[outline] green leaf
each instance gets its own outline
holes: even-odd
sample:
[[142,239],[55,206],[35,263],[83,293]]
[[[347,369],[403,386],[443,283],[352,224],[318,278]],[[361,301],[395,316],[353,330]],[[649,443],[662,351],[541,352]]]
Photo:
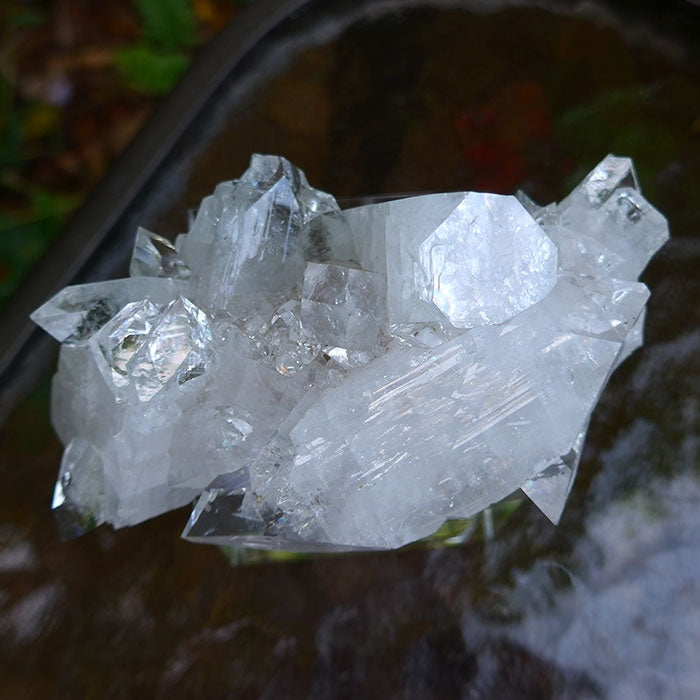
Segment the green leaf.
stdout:
[[151,44],[165,52],[170,52],[187,48],[193,45],[196,39],[195,35],[197,27],[196,19],[189,0],[134,0],[134,4],[142,18],[145,38]]
[[122,49],[116,53],[114,58],[116,66],[124,76],[132,89],[148,95],[159,96],[167,94],[174,86],[189,64],[189,59],[186,55],[179,53],[162,54],[154,51],[146,46],[136,46]]

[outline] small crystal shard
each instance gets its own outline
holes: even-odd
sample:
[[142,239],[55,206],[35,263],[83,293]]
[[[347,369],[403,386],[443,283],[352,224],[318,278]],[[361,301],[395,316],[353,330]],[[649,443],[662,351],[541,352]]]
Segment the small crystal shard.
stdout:
[[52,421],[66,447],[53,502],[63,536],[75,536],[105,521],[122,528],[199,499],[182,536],[196,542],[298,551],[340,551],[399,547],[433,533],[447,520],[470,517],[520,488],[555,524],[561,516],[577,472],[591,412],[613,370],[642,343],[648,288],[636,278],[668,236],[667,220],[643,198],[631,160],[608,155],[562,203],[539,206],[521,192],[516,197],[462,192],[421,196],[341,211],[332,196],[310,186],[303,172],[279,156],[255,155],[241,179],[222,183],[202,203],[187,232],[173,243],[144,229],[138,229],[128,279],[68,287],[37,310],[32,318],[63,343],[52,391]]
[[91,444],[83,439],[75,437],[68,445],[64,453],[53,496],[52,507],[57,517],[61,536],[65,539],[81,535],[105,522],[105,505],[104,482],[101,459],[99,454]]
[[179,279],[189,279],[191,273],[186,264],[181,260],[175,247],[166,239],[143,228],[138,228],[129,271],[132,277],[144,276],[153,277],[161,277]]

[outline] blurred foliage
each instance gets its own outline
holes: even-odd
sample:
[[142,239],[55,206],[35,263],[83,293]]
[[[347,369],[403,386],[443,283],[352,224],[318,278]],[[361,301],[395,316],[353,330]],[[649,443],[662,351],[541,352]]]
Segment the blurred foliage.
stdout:
[[247,4],[236,0],[105,0],[95,4],[75,0],[36,0],[31,3],[12,0],[0,4],[0,305],[4,304],[110,163],[129,142],[158,99],[169,93],[190,63],[194,51],[227,23],[239,5]]
[[197,19],[189,0],[133,0],[142,20],[144,35],[149,44],[166,52],[179,50],[192,47],[196,42]]
[[35,186],[25,193],[29,205],[23,210],[14,214],[0,211],[0,292],[0,299],[8,299],[30,266],[41,256],[48,244],[60,231],[68,214],[74,210],[80,200],[79,195],[55,193]]
[[184,53],[174,53],[164,54],[156,51],[146,45],[125,48],[115,53],[114,61],[117,66],[123,73],[127,81],[129,88],[149,95],[158,96],[166,95],[174,86],[189,64],[189,58]]
[[[556,125],[556,136],[581,163],[595,162],[600,156],[601,143],[606,143],[611,153],[630,156],[634,159],[645,195],[652,201],[656,198],[655,183],[657,174],[682,151],[682,142],[686,133],[665,128],[649,113],[652,95],[648,86],[633,86],[627,88],[610,90],[602,93],[594,99],[564,113]],[[567,177],[567,190],[576,185],[585,174],[585,166],[574,171]]]
[[159,96],[167,94],[174,86],[181,75],[189,64],[190,58],[188,51],[196,42],[198,22],[189,0],[133,0],[141,20],[144,43],[123,48],[115,53],[115,64],[122,72],[130,88],[148,95]]

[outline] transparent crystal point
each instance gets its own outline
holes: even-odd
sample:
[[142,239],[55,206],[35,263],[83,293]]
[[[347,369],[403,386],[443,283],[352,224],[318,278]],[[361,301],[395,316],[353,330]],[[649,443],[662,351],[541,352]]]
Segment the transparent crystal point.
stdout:
[[[591,268],[592,258],[599,257],[600,268],[609,267],[608,274],[623,279],[633,280],[637,278],[657,250],[668,240],[669,232],[667,219],[646,201],[641,194],[637,177],[630,159],[609,155],[596,167],[572,193],[557,206],[557,219],[553,228],[568,229],[563,235],[565,247],[571,248],[575,243],[577,233],[581,238],[581,243],[588,256],[586,272],[595,274]],[[571,269],[575,262],[575,255],[567,252],[567,268]],[[555,241],[560,237],[553,231],[552,236]]]
[[247,475],[239,473],[221,475],[211,482],[202,494],[193,510],[182,536],[192,541],[200,541],[206,538],[208,542],[217,541],[218,536],[226,538],[221,544],[227,544],[230,537],[253,536],[264,536],[267,524],[254,513],[246,513],[243,508],[244,497],[249,490]]
[[584,440],[588,425],[588,420],[585,426],[576,438],[570,450],[555,463],[550,465],[522,484],[521,489],[554,525],[558,524],[562,515],[577,473],[581,458]]
[[177,297],[161,314],[147,338],[126,363],[126,371],[140,401],[150,401],[169,381],[174,380],[181,384],[204,373],[212,359],[211,350],[211,332],[208,316],[185,297]]
[[[249,168],[239,180],[218,187],[213,197],[206,199],[182,248],[185,261],[201,279],[194,300],[206,309],[213,311],[227,308],[233,298],[263,291],[272,292],[300,284],[307,259],[345,259],[352,254],[351,236],[333,196],[310,187],[303,172],[281,157],[254,155]],[[196,254],[200,239],[204,249],[204,256]]]
[[125,306],[131,302],[149,299],[154,305],[166,304],[179,294],[187,293],[188,287],[186,281],[158,278],[140,277],[77,285],[66,287],[31,314],[32,320],[59,341],[66,344],[84,342]]
[[640,189],[638,178],[633,163],[630,158],[616,156],[609,153],[559,205],[560,211],[565,211],[571,207],[588,207],[597,208],[603,205],[612,195],[615,191],[621,188],[629,188],[639,191]]
[[120,400],[125,397],[123,390],[130,382],[128,363],[137,351],[147,340],[161,312],[149,299],[128,304],[98,331],[93,336],[90,342],[98,366],[108,384],[114,387],[115,396]]
[[62,539],[67,539],[79,536],[105,522],[105,504],[104,481],[101,458],[94,446],[82,438],[76,437],[66,446],[54,492],[52,505]]
[[129,272],[132,277],[144,276],[183,279],[189,279],[191,272],[185,263],[181,259],[174,245],[166,239],[139,226],[137,232]]
[[240,548],[267,549],[301,552],[339,552],[357,549],[321,540],[305,539],[287,527],[285,514],[280,510],[271,508],[252,494],[246,476],[240,473],[219,476],[203,491],[194,508],[181,537],[193,542]]

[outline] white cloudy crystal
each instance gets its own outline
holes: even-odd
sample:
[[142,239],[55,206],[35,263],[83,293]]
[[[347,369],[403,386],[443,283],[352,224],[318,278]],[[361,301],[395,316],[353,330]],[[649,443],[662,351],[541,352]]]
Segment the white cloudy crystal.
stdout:
[[183,536],[196,542],[305,551],[393,548],[430,535],[448,519],[469,517],[521,488],[553,523],[559,520],[575,477],[591,412],[611,372],[642,343],[648,289],[636,278],[669,234],[666,219],[642,198],[630,159],[606,157],[563,202],[540,207],[528,198],[463,192],[415,197],[341,211],[332,196],[309,186],[303,172],[280,156],[255,156],[241,179],[220,184],[202,203],[189,231],[173,243],[142,228],[137,233],[129,279],[74,286],[62,291],[32,314],[36,322],[64,343],[53,383],[52,420],[66,449],[53,501],[63,536],[73,536],[105,521],[122,528],[198,499]]

